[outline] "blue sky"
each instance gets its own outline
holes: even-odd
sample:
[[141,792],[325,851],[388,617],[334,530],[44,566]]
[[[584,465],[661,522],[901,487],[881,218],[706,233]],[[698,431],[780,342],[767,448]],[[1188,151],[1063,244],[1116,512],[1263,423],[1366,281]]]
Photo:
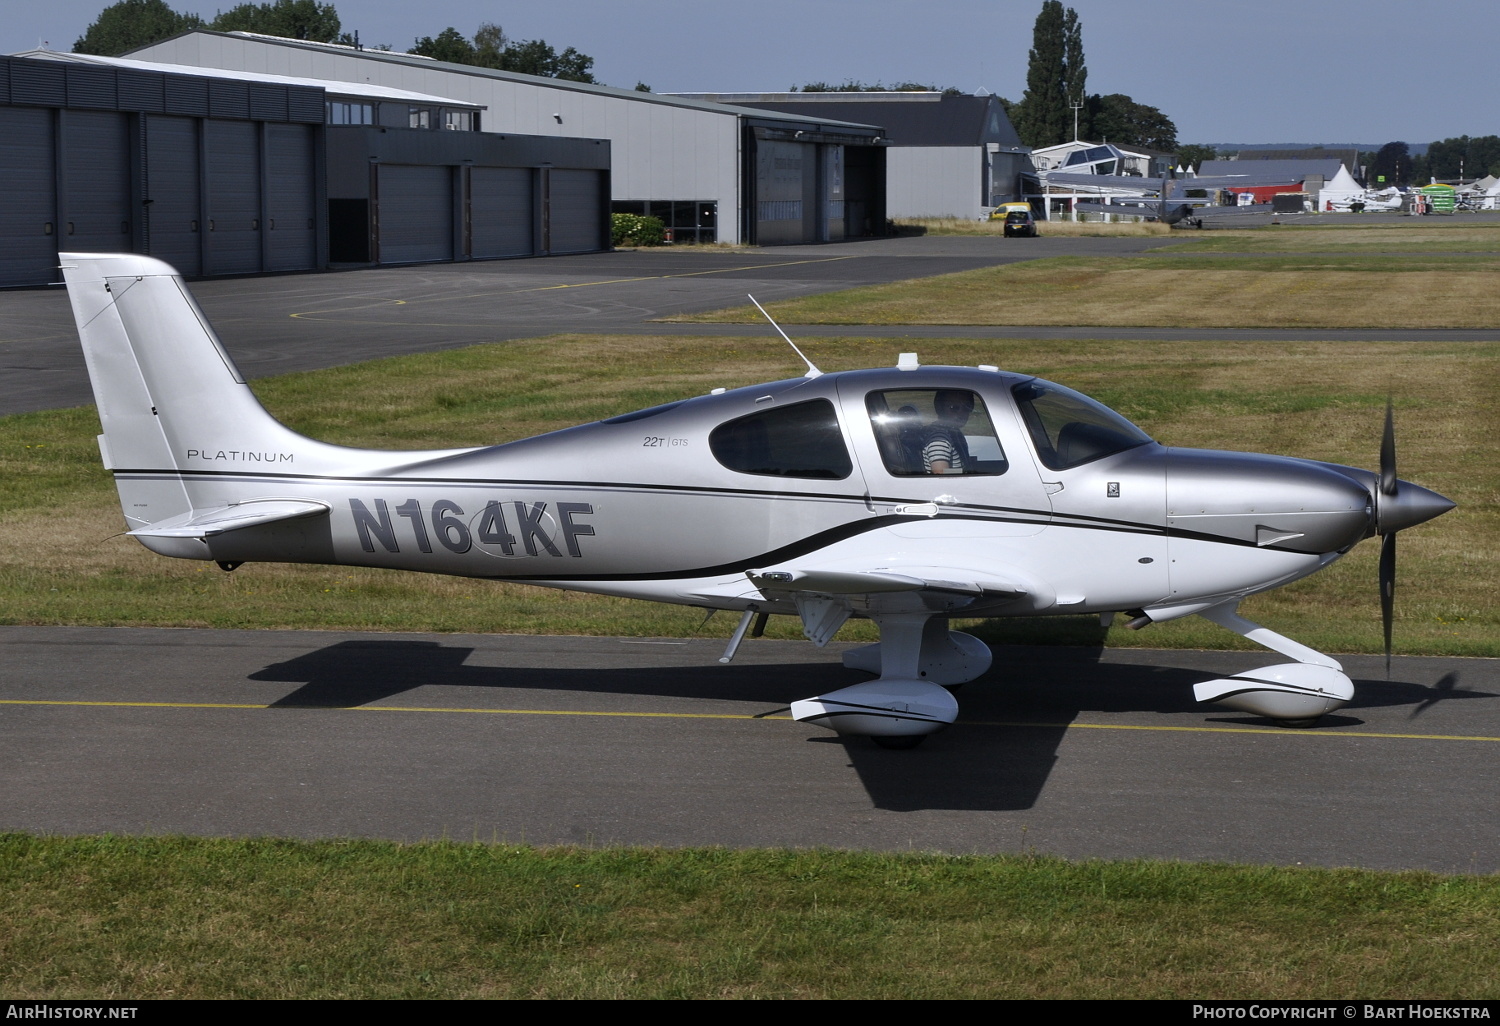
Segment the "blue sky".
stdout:
[[[1426,142],[1450,136],[1500,134],[1500,110],[1491,85],[1500,41],[1500,15],[1493,1],[1461,0],[1425,5],[1353,0],[1228,2],[1224,0],[1072,0],[1082,22],[1090,92],[1120,92],[1161,109],[1178,125],[1180,142]],[[594,57],[597,79],[627,88],[642,80],[658,92],[783,90],[810,80],[920,81],[972,91],[983,88],[1015,100],[1024,92],[1027,51],[1040,0],[609,0],[555,0],[546,4],[507,4],[472,0],[334,0],[346,30],[358,29],[362,42],[408,49],[415,38],[453,26],[469,36],[482,21],[498,21],[513,39],[544,38],[559,49],[570,45]],[[105,5],[103,0],[9,0],[0,27],[0,53],[32,48],[43,40],[66,51]],[[174,8],[210,17],[234,1],[167,0]]]

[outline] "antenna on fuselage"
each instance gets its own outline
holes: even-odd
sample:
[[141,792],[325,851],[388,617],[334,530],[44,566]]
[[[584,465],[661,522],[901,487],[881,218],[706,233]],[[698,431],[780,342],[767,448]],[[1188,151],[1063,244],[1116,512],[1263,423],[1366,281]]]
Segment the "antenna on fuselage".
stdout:
[[758,302],[753,295],[749,295],[750,300],[772,325],[788,344],[807,365],[808,372],[805,376],[810,379],[821,376],[823,372],[816,367],[786,334]]

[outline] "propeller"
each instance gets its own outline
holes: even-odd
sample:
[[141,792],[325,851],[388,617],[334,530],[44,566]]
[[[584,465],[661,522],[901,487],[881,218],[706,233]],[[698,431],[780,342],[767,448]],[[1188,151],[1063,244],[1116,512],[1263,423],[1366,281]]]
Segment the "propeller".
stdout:
[[1382,540],[1378,574],[1381,599],[1387,677],[1389,678],[1392,646],[1393,605],[1396,573],[1396,535],[1399,531],[1430,520],[1454,508],[1455,503],[1440,494],[1398,478],[1392,402],[1388,399],[1381,449],[1377,491],[1372,496],[1375,502],[1375,527]]
[[[1396,530],[1384,531],[1377,518],[1377,528],[1382,534],[1382,545],[1379,562],[1378,576],[1381,605],[1387,680],[1391,676],[1392,634],[1396,560]],[[1388,398],[1380,456],[1380,479],[1381,505],[1385,506],[1385,500],[1396,498],[1400,483],[1396,471],[1396,458],[1392,400]]]

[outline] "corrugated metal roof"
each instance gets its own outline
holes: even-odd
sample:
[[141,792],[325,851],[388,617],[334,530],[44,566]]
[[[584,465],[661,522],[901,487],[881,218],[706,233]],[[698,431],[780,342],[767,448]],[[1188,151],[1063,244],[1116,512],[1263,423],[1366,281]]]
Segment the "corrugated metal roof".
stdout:
[[484,110],[487,106],[467,101],[364,83],[347,82],[218,69],[114,57],[68,53],[46,50],[29,50],[12,56],[78,63],[109,65],[136,69],[237,81],[322,88],[329,94],[413,104],[434,105],[473,110]]
[[1204,160],[1198,169],[1200,176],[1232,177],[1240,179],[1240,184],[1253,184],[1253,180],[1264,180],[1267,184],[1294,180],[1299,182],[1311,175],[1319,175],[1325,178],[1333,178],[1342,166],[1338,159],[1317,159],[1313,160],[1254,160],[1246,161]]
[[1026,150],[996,97],[989,95],[948,95],[930,90],[926,92],[796,93],[682,93],[673,95],[790,114],[803,110],[814,110],[831,118],[880,124],[892,144],[898,146],[975,146],[993,143],[1010,150]]
[[[591,83],[584,83],[435,60],[425,56],[366,49],[356,50],[341,44],[329,44],[244,33],[223,33],[197,29],[170,38],[175,39],[194,34],[244,40],[257,43],[332,53],[347,57],[420,67],[425,70],[436,69],[451,73],[508,81],[523,84],[697,110],[731,116],[765,118],[766,110],[688,99],[667,94],[658,94]],[[808,126],[825,126],[837,129],[852,129],[863,133],[879,127],[864,121],[844,122],[822,118],[779,113],[773,120]]]

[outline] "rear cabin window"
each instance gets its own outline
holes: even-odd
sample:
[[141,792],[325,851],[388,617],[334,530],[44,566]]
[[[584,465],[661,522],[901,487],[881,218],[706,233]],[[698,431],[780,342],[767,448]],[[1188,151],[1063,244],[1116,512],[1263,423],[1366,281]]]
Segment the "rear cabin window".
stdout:
[[711,452],[722,465],[739,473],[798,478],[825,479],[844,479],[852,473],[852,463],[831,401],[820,399],[765,410],[724,423],[710,432],[709,443]]
[[866,404],[884,465],[893,476],[966,475],[1000,475],[1008,469],[1008,463],[983,400],[976,392],[960,389],[901,389],[868,393]]

